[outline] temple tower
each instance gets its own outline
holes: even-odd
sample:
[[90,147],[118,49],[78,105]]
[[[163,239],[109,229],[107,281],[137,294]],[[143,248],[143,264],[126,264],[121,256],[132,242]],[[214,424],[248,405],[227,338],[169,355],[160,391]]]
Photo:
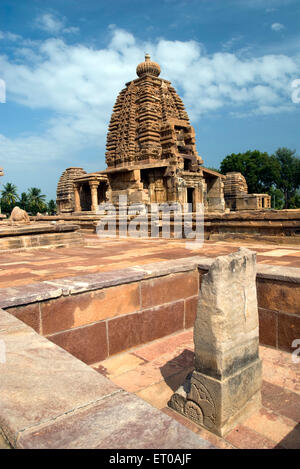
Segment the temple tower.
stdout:
[[127,83],[125,87],[119,94],[114,105],[107,134],[106,149],[107,170],[87,174],[80,168],[68,168],[62,176],[58,185],[57,198],[60,211],[95,212],[100,202],[108,201],[117,206],[119,202],[119,196],[126,196],[128,204],[142,203],[147,205],[153,203],[190,203],[191,210],[195,211],[197,203],[203,203],[207,211],[224,211],[223,181],[225,177],[218,173],[203,167],[203,159],[197,154],[195,133],[181,99],[169,81],[160,77],[160,66],[146,54],[145,60],[136,67],[137,78]]
[[112,202],[117,203],[119,195],[127,195],[129,203],[174,202],[184,203],[190,202],[193,208],[197,202],[203,202],[207,209],[224,210],[224,206],[222,176],[203,167],[203,160],[197,153],[194,129],[191,125],[182,101],[169,81],[159,77],[161,67],[146,54],[145,61],[138,65],[136,71],[138,78],[129,82],[119,94],[113,109],[107,136],[106,152],[107,174],[110,185]]

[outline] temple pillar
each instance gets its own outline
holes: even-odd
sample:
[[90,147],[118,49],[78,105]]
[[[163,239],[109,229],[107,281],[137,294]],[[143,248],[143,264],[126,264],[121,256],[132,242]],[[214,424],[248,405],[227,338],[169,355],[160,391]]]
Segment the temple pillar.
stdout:
[[207,274],[202,275],[198,303],[197,314],[194,329],[194,351],[195,355],[194,364],[195,368],[193,372],[188,375],[184,384],[178,388],[169,401],[168,405],[195,423],[202,426],[222,437],[244,420],[252,413],[257,412],[261,405],[261,361],[259,357],[259,330],[256,285],[256,253],[241,247],[239,251],[226,256],[217,257],[212,264]]
[[91,191],[91,211],[97,211],[98,207],[98,192],[97,190],[99,185],[99,181],[89,181],[89,183]]
[[80,188],[79,184],[74,184],[74,211],[76,212],[80,212],[81,210],[80,196],[79,189]]

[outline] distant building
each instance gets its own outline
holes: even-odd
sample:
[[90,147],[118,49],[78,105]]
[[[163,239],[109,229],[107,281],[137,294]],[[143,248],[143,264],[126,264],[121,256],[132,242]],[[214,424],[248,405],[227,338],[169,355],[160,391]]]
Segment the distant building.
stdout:
[[244,210],[255,210],[266,209],[271,208],[271,196],[267,194],[248,194],[248,188],[246,180],[242,174],[238,172],[230,172],[226,174],[226,178],[224,184],[224,193],[226,205],[225,207],[235,211]]

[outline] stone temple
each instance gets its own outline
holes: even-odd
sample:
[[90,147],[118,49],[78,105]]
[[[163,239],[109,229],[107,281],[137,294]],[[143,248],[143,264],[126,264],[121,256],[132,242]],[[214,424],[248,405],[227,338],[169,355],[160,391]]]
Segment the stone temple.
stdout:
[[81,168],[72,167],[65,170],[58,183],[57,202],[59,213],[82,212],[96,212],[99,203],[107,201],[117,204],[119,200],[119,195],[126,195],[129,203],[190,203],[194,212],[196,203],[203,203],[207,212],[217,211],[222,212],[226,209],[223,189],[225,176],[204,167],[202,158],[197,153],[194,129],[191,125],[182,101],[170,81],[160,78],[160,66],[151,60],[147,53],[144,61],[138,65],[136,71],[138,78],[129,82],[119,94],[114,106],[108,130],[106,148],[107,170],[88,174]]

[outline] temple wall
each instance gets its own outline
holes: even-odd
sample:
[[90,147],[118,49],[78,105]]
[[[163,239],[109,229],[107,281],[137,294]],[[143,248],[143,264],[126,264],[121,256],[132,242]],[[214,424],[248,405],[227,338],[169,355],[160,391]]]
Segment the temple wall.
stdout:
[[248,194],[244,196],[238,196],[236,199],[236,210],[258,210],[266,208],[270,208],[270,203],[271,199],[269,195]]
[[207,207],[208,211],[220,211],[224,212],[225,208],[225,205],[223,193],[223,183],[221,179],[222,178],[208,178],[210,179],[206,179],[207,189],[207,201],[208,205]]

